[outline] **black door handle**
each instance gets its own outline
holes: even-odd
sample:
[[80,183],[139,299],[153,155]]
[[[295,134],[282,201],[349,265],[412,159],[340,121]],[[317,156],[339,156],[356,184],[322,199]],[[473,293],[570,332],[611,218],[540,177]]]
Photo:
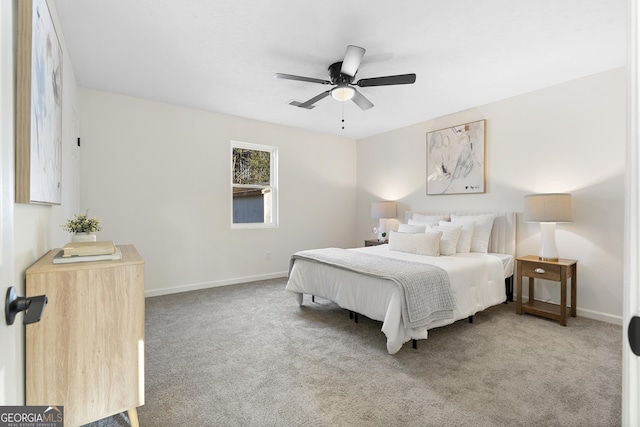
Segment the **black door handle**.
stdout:
[[628,329],[628,338],[631,349],[636,356],[640,356],[640,317],[634,316],[630,321]]
[[18,312],[25,311],[23,322],[24,325],[40,321],[43,312],[48,300],[47,296],[43,295],[31,297],[18,297],[16,293],[15,289],[12,285],[7,291],[5,303],[5,317],[7,325],[12,325]]

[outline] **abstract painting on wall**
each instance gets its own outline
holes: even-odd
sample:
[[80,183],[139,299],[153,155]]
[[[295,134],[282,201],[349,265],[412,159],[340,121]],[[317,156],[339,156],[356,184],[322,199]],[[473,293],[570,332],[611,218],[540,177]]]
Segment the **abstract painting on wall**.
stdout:
[[427,195],[485,193],[485,119],[469,123],[438,130],[427,133]]
[[18,4],[17,108],[16,115],[17,126],[16,155],[16,203],[61,204],[62,156],[62,73],[63,55],[46,0],[20,0]]

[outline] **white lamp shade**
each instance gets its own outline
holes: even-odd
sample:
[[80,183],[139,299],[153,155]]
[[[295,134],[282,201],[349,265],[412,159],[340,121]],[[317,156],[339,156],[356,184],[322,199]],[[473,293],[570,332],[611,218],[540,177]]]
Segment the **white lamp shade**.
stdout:
[[333,89],[331,92],[332,97],[337,100],[343,102],[347,101],[352,99],[355,94],[355,89],[349,86],[339,86]]
[[525,196],[524,222],[572,222],[572,203],[571,194],[559,193],[548,193],[546,194],[533,194]]
[[396,202],[390,201],[379,201],[377,202],[372,202],[371,209],[371,219],[396,218]]

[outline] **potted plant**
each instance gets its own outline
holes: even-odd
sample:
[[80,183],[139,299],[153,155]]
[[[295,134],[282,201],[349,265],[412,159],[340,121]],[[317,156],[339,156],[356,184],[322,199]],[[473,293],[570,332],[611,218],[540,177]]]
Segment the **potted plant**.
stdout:
[[101,231],[100,220],[96,218],[88,218],[88,210],[83,214],[75,214],[73,218],[66,221],[61,227],[66,231],[73,234],[72,239],[73,242],[91,241],[96,241],[96,232]]
[[376,235],[379,242],[385,242],[387,239],[387,233],[382,230],[382,229],[378,227],[374,227],[373,230],[373,231]]

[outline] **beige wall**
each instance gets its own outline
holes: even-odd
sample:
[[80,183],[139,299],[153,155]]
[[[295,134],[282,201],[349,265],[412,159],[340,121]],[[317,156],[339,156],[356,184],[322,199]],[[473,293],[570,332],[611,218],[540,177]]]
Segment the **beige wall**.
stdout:
[[[574,223],[558,225],[556,239],[561,257],[579,260],[578,314],[619,323],[622,314],[624,173],[625,169],[626,105],[626,69],[621,68],[421,123],[416,125],[358,141],[357,155],[358,185],[358,239],[370,238],[375,221],[370,219],[370,202],[374,200],[399,200],[398,218],[403,219],[405,210],[506,210],[522,212],[524,194],[543,192],[569,192],[573,194]],[[487,189],[486,194],[426,196],[426,132],[486,118],[486,167]],[[519,214],[517,255],[537,254],[540,237],[539,225],[523,223]],[[559,299],[558,286],[547,284],[539,297]]]
[[[354,141],[277,125],[86,89],[80,91],[82,118],[81,206],[103,220],[104,231],[99,238],[134,244],[146,261],[146,290],[147,296],[286,275],[290,256],[295,251],[314,247],[333,246],[351,246],[355,238],[356,154]],[[230,162],[230,144],[232,140],[279,147],[279,227],[275,229],[231,229]]]

